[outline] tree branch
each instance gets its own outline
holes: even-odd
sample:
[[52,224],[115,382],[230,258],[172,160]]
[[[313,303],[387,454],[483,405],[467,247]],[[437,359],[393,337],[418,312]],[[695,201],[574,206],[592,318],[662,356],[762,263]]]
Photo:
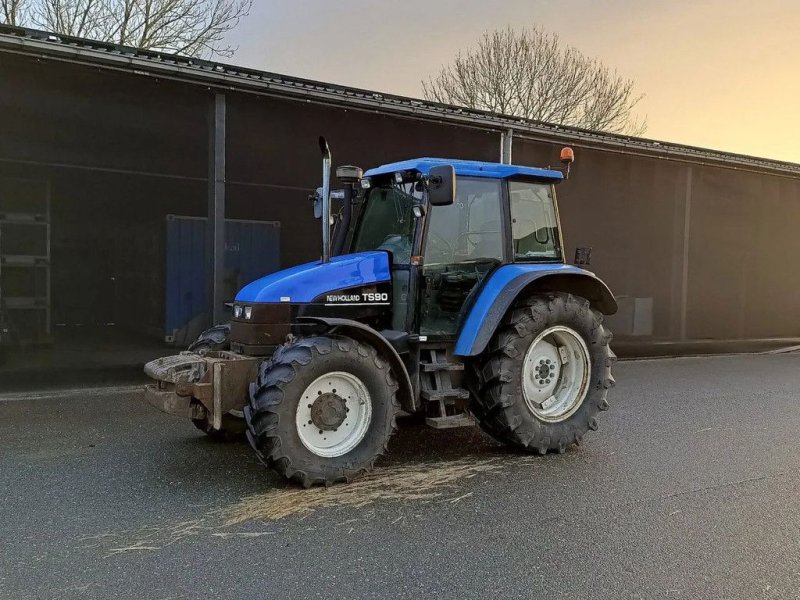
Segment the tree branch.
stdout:
[[450,65],[446,65],[434,76],[421,82],[424,97],[429,100],[507,114],[530,119],[591,129],[639,135],[646,131],[646,121],[637,119],[633,111],[644,96],[635,92],[633,81],[621,76],[598,61],[585,56],[576,49],[562,44],[557,35],[546,33],[539,27],[515,31],[510,28],[484,33],[476,46],[459,52]]
[[16,25],[32,25],[56,33],[139,47],[169,53],[179,53],[190,56],[207,57],[215,55],[231,56],[236,49],[224,43],[225,35],[237,26],[241,19],[249,14],[254,0],[0,0],[0,22]]

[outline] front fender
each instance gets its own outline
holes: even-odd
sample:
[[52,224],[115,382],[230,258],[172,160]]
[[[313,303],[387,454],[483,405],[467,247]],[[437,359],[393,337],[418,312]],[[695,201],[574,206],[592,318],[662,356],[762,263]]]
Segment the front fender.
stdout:
[[396,349],[376,330],[360,322],[348,319],[323,317],[301,317],[297,320],[312,323],[317,323],[327,326],[331,333],[338,332],[373,346],[393,367],[400,384],[400,402],[405,411],[412,413],[417,409],[415,396],[409,373]]
[[542,291],[557,291],[570,293],[584,297],[591,303],[592,307],[607,315],[617,312],[617,304],[611,292],[604,282],[592,273],[571,265],[535,264],[524,264],[520,263],[501,266],[485,279],[476,298],[463,322],[457,341],[454,354],[461,356],[475,356],[483,352],[502,319],[512,304],[522,292],[530,289]]

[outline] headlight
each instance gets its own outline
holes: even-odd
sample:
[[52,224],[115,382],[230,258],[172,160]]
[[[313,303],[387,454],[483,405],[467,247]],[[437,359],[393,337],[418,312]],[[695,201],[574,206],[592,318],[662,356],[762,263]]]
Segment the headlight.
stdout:
[[236,304],[234,307],[233,312],[234,318],[243,318],[249,320],[252,316],[252,306],[240,305]]

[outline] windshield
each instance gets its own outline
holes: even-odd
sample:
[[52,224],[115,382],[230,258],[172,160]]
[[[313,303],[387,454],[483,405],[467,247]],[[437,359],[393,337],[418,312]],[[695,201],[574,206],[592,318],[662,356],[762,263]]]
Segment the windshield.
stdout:
[[416,191],[413,181],[405,184],[388,183],[374,188],[369,191],[365,200],[365,204],[355,230],[352,246],[354,252],[373,250],[386,250],[392,253],[394,264],[410,264],[416,218],[415,220],[411,207],[422,199],[422,191]]

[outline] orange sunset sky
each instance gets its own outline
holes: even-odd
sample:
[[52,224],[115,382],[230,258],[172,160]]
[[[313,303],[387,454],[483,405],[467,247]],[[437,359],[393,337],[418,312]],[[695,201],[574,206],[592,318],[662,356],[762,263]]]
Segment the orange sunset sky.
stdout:
[[298,76],[413,96],[421,96],[420,80],[436,72],[439,66],[452,58],[459,49],[474,43],[485,29],[538,24],[561,36],[562,40],[635,80],[639,91],[646,94],[637,111],[648,120],[647,137],[800,163],[800,0],[713,0],[685,1],[498,0],[492,1],[420,0],[256,0],[251,14],[228,38],[240,49],[228,62]]

